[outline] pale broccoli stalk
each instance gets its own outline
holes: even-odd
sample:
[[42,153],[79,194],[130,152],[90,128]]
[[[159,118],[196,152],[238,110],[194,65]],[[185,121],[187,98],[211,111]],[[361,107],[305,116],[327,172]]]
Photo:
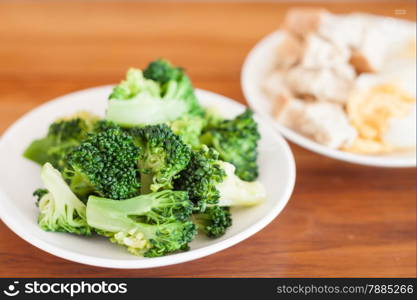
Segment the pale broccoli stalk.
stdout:
[[143,75],[142,71],[138,69],[131,69],[127,72],[126,79],[113,89],[113,91],[109,98],[106,114],[106,119],[125,127],[129,127],[141,125],[150,125],[168,122],[177,119],[188,110],[187,103],[181,98],[175,98],[176,95],[170,94],[162,95],[159,83],[150,79],[146,79]]
[[257,205],[261,203],[265,200],[266,196],[266,192],[264,186],[258,181],[249,182],[241,180],[235,173],[235,168],[232,164],[222,161],[218,161],[218,163],[224,171],[226,173],[226,177],[216,187],[220,194],[218,205],[230,207],[231,206],[250,206]]
[[60,172],[54,168],[49,162],[43,165],[41,172],[41,178],[47,191],[43,192],[38,202],[38,205],[40,212],[38,219],[38,223],[41,228],[46,231],[66,232],[84,235],[88,235],[91,234],[91,229],[88,225],[86,219],[86,207],[84,203],[80,201],[77,197],[71,190],[68,185],[62,177]]
[[188,193],[180,191],[171,191],[168,190],[160,192],[143,195],[125,200],[115,200],[102,198],[94,196],[90,196],[87,204],[87,216],[88,224],[96,229],[97,233],[107,236],[113,242],[126,247],[131,254],[149,257],[161,256],[175,251],[188,249],[188,243],[192,240],[196,233],[196,227],[192,222],[188,221],[192,211],[192,204],[188,199]]

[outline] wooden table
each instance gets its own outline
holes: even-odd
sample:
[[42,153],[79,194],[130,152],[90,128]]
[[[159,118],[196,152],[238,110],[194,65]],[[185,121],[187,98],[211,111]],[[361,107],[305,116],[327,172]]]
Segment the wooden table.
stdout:
[[[31,2],[7,1],[0,4],[0,133],[23,114],[47,100],[80,89],[117,82],[130,66],[143,67],[149,61],[157,57],[165,57],[180,65],[186,66],[196,86],[225,95],[244,103],[239,80],[241,66],[247,53],[259,39],[279,26],[285,12],[291,5],[280,3],[257,4],[243,3],[161,3],[109,2],[53,1]],[[141,270],[122,270],[91,267],[60,259],[38,249],[22,240],[1,223],[0,228],[0,276],[50,277],[183,277],[291,277],[296,276],[325,277],[329,276],[360,277],[416,276],[416,182],[415,169],[383,169],[353,165],[320,156],[291,144],[297,163],[297,181],[293,196],[280,216],[262,231],[241,243],[221,252],[192,262],[161,268]],[[335,12],[365,11],[390,16],[403,12],[399,17],[415,20],[415,2],[371,3],[356,2],[324,5]]]

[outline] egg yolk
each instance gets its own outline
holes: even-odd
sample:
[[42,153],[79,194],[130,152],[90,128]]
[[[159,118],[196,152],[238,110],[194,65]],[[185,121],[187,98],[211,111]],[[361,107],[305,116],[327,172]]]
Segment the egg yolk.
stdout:
[[363,153],[372,153],[390,151],[391,147],[383,143],[382,137],[387,130],[389,125],[390,118],[396,118],[400,119],[406,117],[409,113],[412,105],[417,99],[408,95],[393,85],[385,84],[377,85],[366,91],[357,91],[353,93],[347,103],[347,113],[351,123],[358,130],[358,138],[351,146],[347,151]]

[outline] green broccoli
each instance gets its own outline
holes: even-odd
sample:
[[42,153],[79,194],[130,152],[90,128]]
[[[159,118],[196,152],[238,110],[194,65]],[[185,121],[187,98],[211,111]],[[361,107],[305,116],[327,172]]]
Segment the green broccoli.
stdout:
[[192,222],[187,220],[191,212],[192,203],[188,199],[186,192],[163,191],[161,192],[144,195],[129,199],[120,201],[90,196],[87,203],[87,217],[88,223],[91,227],[95,228],[98,233],[109,237],[112,242],[125,246],[129,252],[135,255],[142,255],[146,257],[151,257],[162,256],[180,250],[188,250],[188,244],[194,237],[196,233],[196,227]]
[[224,171],[218,163],[218,154],[214,149],[203,146],[200,150],[192,152],[191,158],[187,168],[180,172],[178,177],[174,181],[174,188],[177,190],[183,190],[188,192],[191,200],[195,203],[197,210],[204,211],[207,205],[217,204],[220,197],[220,193],[216,186],[223,180],[226,175]]
[[259,204],[263,202],[266,198],[266,192],[264,186],[258,181],[254,181],[250,182],[242,180],[237,176],[235,174],[235,166],[227,162],[222,161],[218,161],[218,163],[226,175],[223,179],[216,187],[220,193],[220,197],[217,205],[224,207],[245,206],[251,206]]
[[192,213],[193,203],[190,201],[187,193],[183,191],[164,190],[164,191],[146,194],[123,200],[116,200],[90,195],[88,202],[92,199],[95,201],[101,201],[101,207],[110,210],[122,210],[128,213],[129,217],[150,224],[165,223],[177,221],[187,221]]
[[212,206],[208,206],[203,212],[201,212],[194,214],[192,219],[195,224],[197,224],[198,228],[208,236],[208,237],[215,238],[219,237],[225,234],[226,230],[232,225],[232,221],[229,207],[220,207],[216,205]]
[[149,64],[143,73],[146,78],[151,79],[159,83],[161,87],[161,92],[164,99],[182,99],[187,105],[187,114],[203,117],[204,111],[200,105],[194,91],[191,81],[182,68],[173,66],[169,61],[162,59],[157,59]]
[[178,81],[183,75],[185,71],[181,68],[172,66],[171,63],[164,59],[158,59],[151,62],[144,71],[143,74],[145,78],[153,80],[163,85],[167,83],[172,80]]
[[[127,72],[126,79],[113,89],[113,91],[109,97],[108,107],[106,113],[106,119],[114,122],[124,127],[150,125],[164,123],[175,120],[186,114],[202,114],[202,110],[195,96],[192,85],[188,77],[179,69],[173,67],[163,60],[163,67],[158,68],[162,61],[158,60],[150,64],[143,74],[140,69],[131,69]],[[172,68],[171,72],[167,71],[167,67]],[[169,76],[170,80],[166,81]]]
[[197,149],[201,146],[200,141],[200,136],[204,127],[206,122],[204,118],[197,116],[187,115],[183,117],[168,123],[173,132],[178,135],[182,138],[183,142],[191,146],[192,148]]
[[111,121],[105,120],[99,120],[93,124],[93,133],[97,133],[105,131],[109,129],[120,129],[122,128],[115,123]]
[[188,192],[191,200],[195,203],[196,210],[204,212],[206,208],[213,205],[226,206],[244,206],[255,205],[261,202],[265,199],[265,191],[262,184],[258,182],[245,182],[235,175],[235,168],[232,164],[218,160],[218,153],[213,149],[203,145],[201,149],[192,153],[190,162],[186,168],[179,173],[179,177],[175,179],[174,186],[176,190],[183,190]]
[[236,174],[242,179],[246,181],[254,181],[258,176],[257,155],[258,157],[257,146],[260,136],[258,131],[257,124],[253,118],[253,112],[248,109],[245,112],[239,115],[235,119],[229,120],[223,120],[213,119],[208,125],[200,139],[200,142],[216,149],[219,153],[221,160],[231,163],[236,167]]
[[41,228],[46,231],[67,232],[83,235],[87,235],[91,234],[91,229],[87,223],[86,218],[86,207],[84,203],[80,201],[77,197],[71,190],[61,175],[62,174],[49,163],[46,163],[42,168],[41,173],[41,177],[46,189],[39,189],[34,192],[34,194],[38,199],[37,204],[39,208],[40,212],[38,219],[38,223]]
[[78,113],[78,114],[65,118],[57,120],[49,126],[48,132],[46,136],[40,139],[34,140],[27,148],[24,152],[23,156],[41,165],[49,162],[61,171],[65,165],[65,155],[84,140],[87,138],[89,132],[91,131],[96,118],[88,113]]
[[34,191],[32,195],[36,197],[37,201],[36,199],[36,204],[38,207],[39,202],[42,198],[44,195],[48,193],[48,190],[46,189],[39,188]]
[[118,128],[109,128],[106,130],[92,135],[86,140],[76,147],[66,156],[67,162],[67,166],[64,171],[64,176],[68,181],[72,190],[80,197],[84,199],[91,194],[114,199],[126,199],[137,195],[140,187],[137,165],[140,149],[134,144],[131,136]]
[[168,189],[172,188],[172,180],[176,177],[178,173],[186,167],[190,159],[191,153],[190,147],[183,142],[179,136],[175,135],[167,125],[162,124],[158,125],[151,125],[143,127],[137,127],[131,128],[128,132],[133,138],[134,143],[142,149],[139,156],[138,167],[141,174],[141,193],[143,194],[151,191],[155,192],[161,189]]
[[187,111],[187,104],[181,99],[164,99],[161,95],[161,91],[158,83],[143,77],[142,71],[137,69],[130,69],[127,74],[126,79],[119,85],[115,87],[109,98],[108,105],[106,112],[106,119],[114,122],[124,127],[140,126],[164,123],[171,120],[175,120]]
[[143,75],[142,70],[132,68],[127,71],[126,78],[118,85],[114,87],[112,92],[109,97],[109,99],[122,100],[127,100],[135,98],[148,96],[153,97],[159,97],[160,93],[160,88],[158,83],[151,80],[146,79]]

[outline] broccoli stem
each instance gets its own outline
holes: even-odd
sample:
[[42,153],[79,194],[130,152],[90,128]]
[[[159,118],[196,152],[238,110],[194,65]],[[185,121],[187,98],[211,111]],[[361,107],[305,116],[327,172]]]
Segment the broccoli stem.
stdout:
[[265,200],[266,196],[266,192],[264,187],[261,183],[257,181],[251,182],[244,181],[239,178],[235,173],[235,167],[231,164],[223,161],[219,161],[219,163],[226,174],[226,176],[224,180],[216,186],[220,194],[218,205],[230,207],[231,206],[251,206],[256,205],[261,203]]
[[141,175],[141,186],[140,190],[142,195],[144,194],[148,194],[152,192],[150,188],[153,182],[153,177],[151,174],[147,174],[143,173]]
[[47,231],[67,232],[86,235],[90,234],[91,232],[86,220],[86,207],[84,203],[79,200],[66,183],[58,170],[54,168],[50,163],[46,163],[42,168],[41,173],[41,177],[46,189],[49,191],[41,197],[38,203],[40,213],[38,219],[38,223],[41,228]]

